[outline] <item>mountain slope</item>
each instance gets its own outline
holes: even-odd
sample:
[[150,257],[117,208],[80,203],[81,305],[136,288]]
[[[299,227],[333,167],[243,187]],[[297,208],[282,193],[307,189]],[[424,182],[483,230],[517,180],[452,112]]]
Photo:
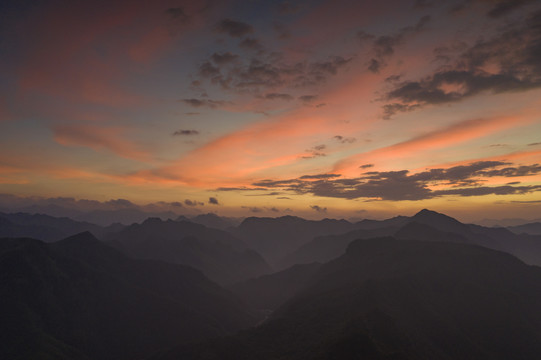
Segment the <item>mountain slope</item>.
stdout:
[[263,310],[274,310],[307,286],[312,278],[322,265],[319,263],[312,263],[310,264],[295,265],[287,269],[271,274],[266,275],[235,284],[229,287],[240,299],[258,309]]
[[324,219],[319,221],[307,220],[298,217],[290,216],[284,216],[276,218],[268,218],[250,217],[245,219],[236,229],[232,230],[234,234],[245,241],[249,246],[263,255],[271,264],[275,265],[286,256],[299,247],[310,241],[317,236],[343,233],[355,229],[355,225],[345,220]]
[[354,241],[343,256],[321,267],[313,279],[313,285],[283,305],[261,326],[234,336],[190,346],[176,348],[161,359],[306,359],[538,359],[541,355],[541,269],[526,265],[511,255],[477,246],[455,243],[410,241],[389,238]]
[[0,237],[30,237],[48,242],[57,241],[61,239],[81,232],[88,231],[92,232],[95,236],[100,237],[112,230],[91,223],[76,221],[66,217],[57,217],[41,214],[15,213],[0,213]]
[[141,259],[154,259],[191,266],[200,270],[213,280],[223,284],[229,284],[267,273],[271,271],[270,267],[258,253],[247,248],[245,243],[227,232],[186,221],[165,221],[155,218],[151,218],[140,224],[134,224],[107,238],[108,244],[120,250],[129,256]]
[[132,260],[100,242],[89,233],[83,233],[57,243],[48,244],[32,239],[0,239],[0,294],[0,318],[0,358],[7,359],[49,358],[54,359],[141,359],[172,345],[229,333],[252,324],[254,319],[232,295],[204,277],[199,271],[183,266],[154,261]]

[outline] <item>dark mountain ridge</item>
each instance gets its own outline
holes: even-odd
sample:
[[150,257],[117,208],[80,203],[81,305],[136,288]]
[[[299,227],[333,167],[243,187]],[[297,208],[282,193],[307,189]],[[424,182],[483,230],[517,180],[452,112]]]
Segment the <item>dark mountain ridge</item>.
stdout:
[[134,224],[106,238],[108,244],[120,250],[131,257],[142,259],[154,259],[191,266],[200,270],[213,280],[223,284],[232,283],[271,272],[271,269],[264,259],[256,252],[248,248],[244,242],[227,232],[216,229],[208,228],[202,225],[186,221],[163,221],[157,218],[149,218],[141,224]]
[[161,262],[129,259],[116,250],[105,245],[87,232],[56,243],[47,244],[35,239],[0,239],[0,294],[1,332],[0,357],[4,359],[142,359],[162,349],[181,343],[226,334],[251,325],[256,319],[246,311],[244,306],[228,292],[206,278],[201,272],[189,267]]

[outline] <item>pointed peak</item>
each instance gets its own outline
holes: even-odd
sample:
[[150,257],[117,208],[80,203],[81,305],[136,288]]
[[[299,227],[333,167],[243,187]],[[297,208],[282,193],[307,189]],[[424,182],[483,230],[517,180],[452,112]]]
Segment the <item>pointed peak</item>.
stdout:
[[80,242],[99,242],[99,241],[92,233],[88,231],[85,231],[68,237],[62,240],[62,241],[71,242],[75,242],[73,241]]
[[157,217],[150,217],[146,219],[142,224],[146,225],[153,224],[158,224],[162,223],[162,219]]

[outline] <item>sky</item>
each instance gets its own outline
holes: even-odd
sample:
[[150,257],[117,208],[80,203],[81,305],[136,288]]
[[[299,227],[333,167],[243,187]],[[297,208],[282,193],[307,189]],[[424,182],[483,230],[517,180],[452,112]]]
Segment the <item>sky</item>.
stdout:
[[541,208],[541,0],[432,0],[204,1],[44,1],[6,1],[0,7],[0,204],[12,206],[47,201],[67,206],[155,207],[188,214],[213,212],[225,216],[272,216],[297,215],[309,218],[376,218],[412,214],[425,207],[465,220],[489,218],[538,218]]

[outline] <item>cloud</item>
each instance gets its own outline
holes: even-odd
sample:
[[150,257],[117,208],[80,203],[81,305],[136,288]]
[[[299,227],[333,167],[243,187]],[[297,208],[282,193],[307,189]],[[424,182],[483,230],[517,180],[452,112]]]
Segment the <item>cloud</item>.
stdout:
[[[461,52],[454,62],[436,71],[430,75],[417,80],[400,82],[383,97],[391,103],[384,106],[384,116],[389,117],[400,111],[411,111],[426,105],[436,105],[457,102],[484,92],[498,93],[524,91],[541,87],[541,31],[538,25],[541,21],[541,11],[537,11],[528,15],[527,19],[520,19],[509,25],[491,39],[481,40]],[[508,2],[499,2],[501,6]]]
[[170,18],[176,21],[183,23],[189,22],[191,18],[189,15],[187,15],[183,7],[175,7],[173,8],[169,8],[165,10],[166,14],[170,16]]
[[494,7],[487,12],[487,16],[494,18],[498,18],[508,14],[509,13],[528,3],[535,1],[533,0],[501,0],[494,5]]
[[289,95],[291,94],[281,93],[269,93],[264,96],[265,99],[274,100],[282,100],[289,101],[293,100],[293,96]]
[[537,142],[533,143],[527,144],[527,146],[536,146],[541,145],[541,142]]
[[242,48],[252,50],[262,50],[263,46],[259,40],[255,38],[249,38],[249,37],[244,39],[239,43],[239,47]]
[[326,60],[318,61],[307,59],[293,62],[287,61],[283,53],[278,52],[268,53],[264,51],[264,47],[257,38],[246,38],[241,41],[240,46],[246,49],[258,51],[252,57],[238,58],[233,59],[229,55],[226,62],[219,62],[223,59],[214,55],[200,65],[197,73],[201,82],[207,81],[223,90],[245,93],[250,92],[257,95],[263,92],[271,92],[278,87],[282,89],[287,88],[293,90],[323,83],[330,77],[338,75],[339,71],[347,65],[352,59],[336,55],[329,56]]
[[239,59],[239,56],[231,53],[232,52],[227,52],[223,53],[214,53],[211,57],[211,59],[215,64],[220,65],[228,64],[234,62]]
[[264,210],[258,207],[254,207],[244,206],[240,207],[246,209],[247,209],[251,212],[256,213],[262,212]]
[[203,202],[199,202],[194,200],[185,199],[187,200],[184,200],[184,204],[188,206],[203,206],[204,204]]
[[317,145],[305,151],[311,153],[308,155],[302,155],[301,158],[305,159],[309,159],[317,157],[323,157],[327,155],[322,151],[326,149],[326,145],[324,144],[319,144],[321,145]]
[[173,136],[185,136],[198,135],[200,131],[194,130],[181,129],[176,131],[173,134]]
[[325,207],[321,207],[317,205],[310,205],[310,208],[318,212],[326,213],[327,212],[327,208]]
[[371,49],[374,57],[368,62],[368,70],[373,73],[377,73],[386,66],[386,60],[394,54],[395,48],[403,43],[407,37],[417,34],[425,30],[427,25],[431,20],[430,16],[422,16],[415,25],[402,28],[396,33],[392,35],[387,35],[377,36],[368,33],[362,30],[357,33],[357,37],[361,43],[371,42]]
[[[278,180],[262,180],[252,185],[291,191],[300,194],[311,194],[316,196],[355,199],[361,198],[382,200],[401,201],[407,200],[416,201],[451,195],[460,196],[469,196],[523,194],[541,190],[541,185],[525,186],[480,186],[488,178],[500,176],[505,177],[531,176],[541,174],[541,166],[537,164],[525,166],[509,167],[509,162],[497,161],[480,161],[463,165],[459,165],[448,168],[436,168],[412,174],[407,170],[393,171],[377,171],[367,172],[356,178],[339,178],[339,176],[302,177],[294,179]],[[431,189],[436,186],[437,190]]]
[[352,137],[346,137],[339,135],[335,135],[337,136],[332,137],[336,140],[344,144],[345,143],[352,143],[356,142],[356,138]]
[[[152,203],[142,204],[137,204],[125,199],[112,199],[105,201],[101,201],[85,199],[77,199],[69,197],[59,197],[49,198],[36,196],[28,197],[24,197],[7,194],[0,194],[0,207],[9,211],[33,211],[37,212],[48,213],[48,209],[53,211],[53,216],[63,216],[76,214],[80,212],[109,211],[128,209],[137,210],[144,212],[157,212],[176,211],[183,208],[183,204],[179,202],[172,202],[160,201]],[[57,211],[56,215],[54,211]]]
[[252,26],[246,23],[234,20],[228,19],[224,19],[217,24],[215,28],[215,32],[226,34],[233,37],[241,37],[254,32],[254,30]]
[[219,204],[218,200],[214,197],[209,197],[208,203],[214,205],[219,205]]
[[101,127],[93,125],[58,125],[53,127],[54,138],[57,143],[66,146],[78,146],[87,147],[97,151],[108,150],[122,157],[142,161],[149,161],[149,155],[138,148],[136,144],[124,139],[125,129],[118,127]]
[[364,165],[360,165],[359,168],[363,169],[370,168],[374,166],[374,164],[362,164]]
[[316,100],[319,97],[316,95],[302,95],[304,96],[299,96],[299,98],[298,99],[304,103],[310,103]]
[[182,102],[193,107],[197,108],[206,107],[214,109],[220,107],[231,104],[231,103],[227,101],[218,100],[202,99],[198,99],[193,98],[189,99],[183,99]]

